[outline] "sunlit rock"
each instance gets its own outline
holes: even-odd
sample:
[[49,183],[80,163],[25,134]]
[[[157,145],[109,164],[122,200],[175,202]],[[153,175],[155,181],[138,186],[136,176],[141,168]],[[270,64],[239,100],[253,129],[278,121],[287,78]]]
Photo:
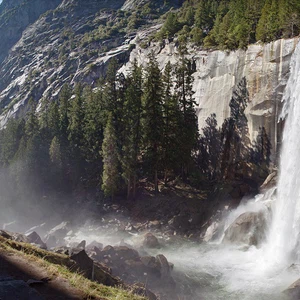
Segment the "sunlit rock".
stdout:
[[260,212],[246,212],[241,215],[225,230],[225,234],[223,239],[223,243],[229,243],[240,244],[253,245],[258,246],[265,238],[266,228],[267,224],[266,219],[264,214],[261,210]]

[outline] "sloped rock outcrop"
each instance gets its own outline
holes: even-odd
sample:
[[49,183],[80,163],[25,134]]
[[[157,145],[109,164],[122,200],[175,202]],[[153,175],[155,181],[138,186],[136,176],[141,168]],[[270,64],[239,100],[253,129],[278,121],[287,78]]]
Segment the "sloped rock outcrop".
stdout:
[[223,243],[245,244],[250,246],[252,245],[257,246],[264,240],[267,223],[264,213],[262,211],[258,212],[247,212],[242,214],[225,230],[225,234],[223,239]]

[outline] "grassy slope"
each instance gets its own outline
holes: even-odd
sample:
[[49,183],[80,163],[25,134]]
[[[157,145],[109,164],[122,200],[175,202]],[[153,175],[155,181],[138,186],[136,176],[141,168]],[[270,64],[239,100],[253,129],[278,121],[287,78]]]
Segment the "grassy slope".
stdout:
[[30,262],[36,264],[46,270],[50,278],[55,278],[58,276],[65,279],[73,286],[83,292],[85,299],[90,299],[113,300],[117,299],[140,300],[145,300],[146,298],[136,295],[130,290],[126,290],[122,287],[118,288],[108,287],[89,280],[77,273],[70,271],[70,260],[67,256],[53,253],[39,249],[31,245],[17,242],[6,239],[0,236],[0,252],[6,254],[13,253],[24,258]]

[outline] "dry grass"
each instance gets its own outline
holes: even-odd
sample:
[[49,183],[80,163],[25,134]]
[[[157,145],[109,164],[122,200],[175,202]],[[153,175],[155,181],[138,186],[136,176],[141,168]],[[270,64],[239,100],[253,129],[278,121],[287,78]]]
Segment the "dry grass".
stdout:
[[147,298],[134,294],[133,290],[128,289],[124,289],[124,287],[109,287],[90,280],[78,273],[72,272],[69,268],[73,265],[68,256],[52,253],[35,247],[29,244],[21,243],[6,239],[0,236],[0,248],[2,252],[16,254],[19,256],[23,256],[25,259],[34,263],[46,270],[50,278],[54,278],[59,277],[65,279],[69,284],[82,292],[85,299],[117,300],[146,300]]

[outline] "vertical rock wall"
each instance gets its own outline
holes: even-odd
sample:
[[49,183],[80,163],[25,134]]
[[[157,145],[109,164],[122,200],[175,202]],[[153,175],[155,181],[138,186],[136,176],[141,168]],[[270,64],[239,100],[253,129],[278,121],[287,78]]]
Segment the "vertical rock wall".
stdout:
[[[195,79],[194,84],[195,96],[200,129],[205,126],[205,120],[212,113],[216,114],[219,126],[221,126],[224,119],[228,117],[230,112],[229,105],[233,90],[236,85],[244,76],[246,77],[250,98],[250,102],[246,110],[250,134],[252,141],[256,136],[260,126],[264,126],[271,139],[274,156],[276,153],[281,140],[282,124],[278,122],[282,106],[281,99],[289,74],[289,70],[290,60],[299,38],[293,39],[283,39],[267,44],[254,44],[249,46],[247,50],[239,50],[230,52],[222,51],[208,51],[193,47],[189,47],[190,58],[194,60],[196,65]],[[138,44],[131,54],[130,62],[120,70],[126,73],[130,67],[132,61],[136,58],[140,64],[146,65],[148,53],[153,50],[157,55],[157,59],[162,70],[169,60],[173,64],[177,64],[179,57],[177,49],[174,43],[167,42],[163,45],[153,44],[147,49],[141,49]]]

